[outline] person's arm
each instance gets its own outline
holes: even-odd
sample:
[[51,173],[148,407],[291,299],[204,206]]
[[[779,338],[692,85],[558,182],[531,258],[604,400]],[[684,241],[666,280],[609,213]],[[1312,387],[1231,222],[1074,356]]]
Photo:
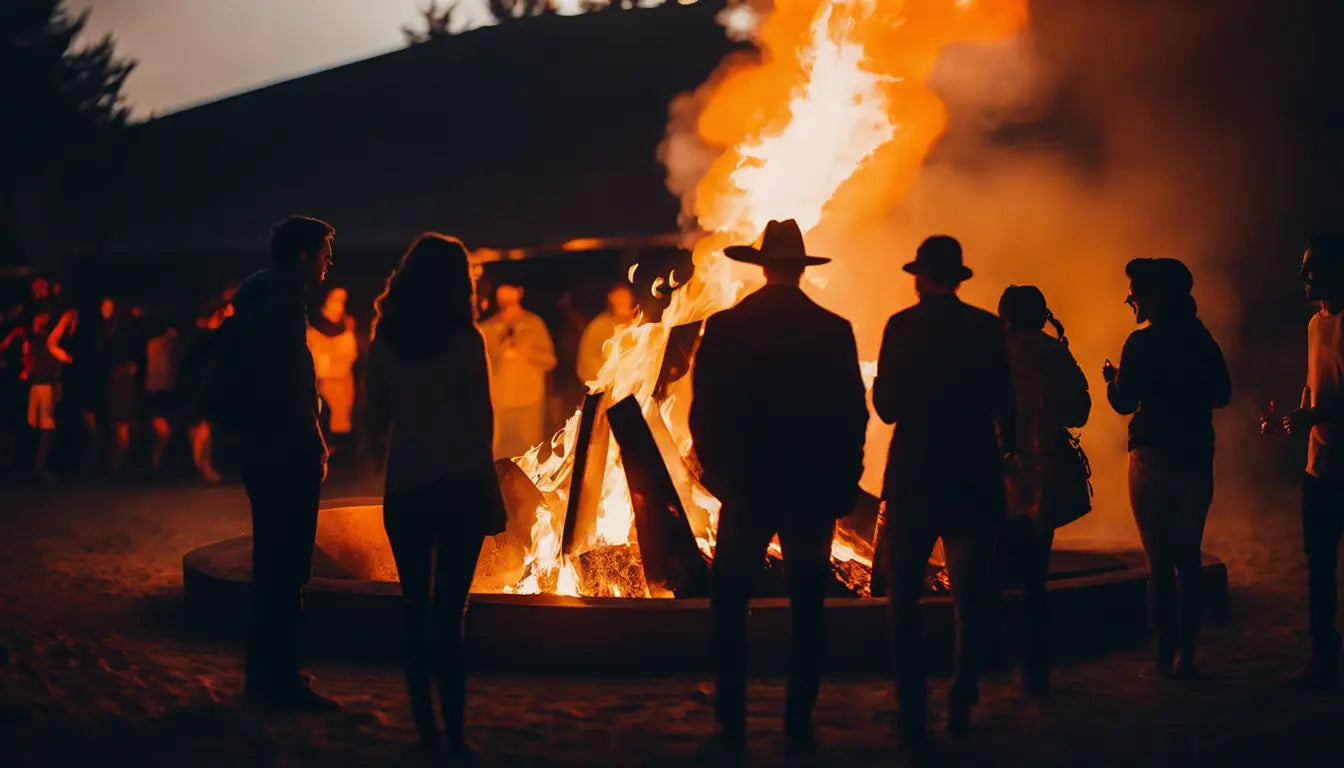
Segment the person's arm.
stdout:
[[1082,428],[1090,417],[1091,401],[1088,382],[1084,373],[1069,350],[1061,345],[1058,369],[1052,381],[1046,382],[1054,391],[1047,394],[1046,404],[1057,409],[1052,420],[1069,428]]
[[834,355],[829,366],[835,373],[837,399],[836,412],[840,428],[837,432],[837,449],[844,452],[840,458],[850,466],[856,488],[863,473],[864,448],[869,414],[865,396],[866,392],[859,364],[857,346],[851,324],[846,323],[844,340],[833,347]]
[[479,447],[480,453],[487,462],[492,460],[494,439],[494,414],[490,391],[490,367],[484,339],[479,330],[471,329],[467,334],[467,339],[464,346],[465,356],[460,367],[462,400],[467,414],[464,439]]
[[9,332],[4,339],[0,340],[0,353],[4,353],[23,332],[23,326],[18,326]]
[[1017,422],[1017,411],[1011,371],[1007,354],[1006,339],[996,320],[988,350],[989,360],[988,381],[991,387],[991,400],[999,430],[1001,448],[1005,454],[1016,454],[1018,447]]
[[73,362],[73,358],[59,345],[74,321],[74,311],[67,311],[61,317],[52,331],[48,336],[46,341],[48,352],[59,361],[64,364],[69,364]]
[[879,354],[877,373],[873,383],[872,392],[873,405],[879,417],[884,423],[893,424],[898,421],[900,400],[899,385],[899,352],[895,337],[895,317],[888,321],[885,328]]
[[1210,402],[1213,408],[1218,409],[1226,407],[1230,403],[1232,386],[1228,367],[1220,346],[1210,335],[1209,340],[1208,359],[1210,383]]
[[1146,362],[1144,349],[1142,345],[1142,336],[1136,332],[1127,340],[1122,353],[1120,365],[1114,376],[1107,385],[1107,398],[1113,409],[1120,415],[1131,415],[1137,411],[1141,398]]
[[557,360],[552,339],[544,322],[538,317],[534,317],[533,321],[535,325],[532,342],[528,351],[528,363],[547,372],[554,370],[557,364]]

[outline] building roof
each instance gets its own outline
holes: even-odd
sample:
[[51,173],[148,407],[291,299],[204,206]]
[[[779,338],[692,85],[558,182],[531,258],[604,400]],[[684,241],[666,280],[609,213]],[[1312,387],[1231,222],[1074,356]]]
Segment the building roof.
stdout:
[[672,97],[702,84],[733,45],[713,19],[717,6],[706,1],[696,5],[535,19],[472,31],[274,85],[151,120],[132,129],[126,216],[107,240],[107,251],[126,253],[254,253],[265,246],[271,224],[294,212],[332,221],[342,246],[399,247],[429,228],[458,235],[471,246],[511,247],[584,238],[641,237],[675,231],[678,203],[664,186],[665,173],[656,155]]

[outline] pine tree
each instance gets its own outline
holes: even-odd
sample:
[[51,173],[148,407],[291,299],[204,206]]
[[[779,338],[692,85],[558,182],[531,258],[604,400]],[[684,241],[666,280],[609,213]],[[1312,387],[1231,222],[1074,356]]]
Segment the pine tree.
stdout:
[[66,11],[61,0],[5,0],[0,3],[0,92],[6,96],[5,141],[0,144],[0,227],[0,263],[42,259],[49,251],[87,238],[99,225],[99,198],[112,174],[119,140],[130,114],[121,90],[135,63],[118,57],[110,35],[90,45],[75,45],[87,22],[88,10],[76,16]]

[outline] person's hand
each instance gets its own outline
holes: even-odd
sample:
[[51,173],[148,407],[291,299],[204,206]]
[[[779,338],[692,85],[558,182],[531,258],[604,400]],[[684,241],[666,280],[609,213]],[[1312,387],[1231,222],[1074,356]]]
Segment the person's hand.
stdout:
[[1112,383],[1118,374],[1118,369],[1109,359],[1105,361],[1102,370],[1102,374],[1104,381],[1108,384]]
[[1319,422],[1318,414],[1314,408],[1299,408],[1283,418],[1282,425],[1285,432],[1290,435],[1309,430]]
[[321,462],[321,475],[320,482],[324,482],[328,479],[329,465],[329,460],[325,456]]
[[1281,426],[1281,420],[1276,417],[1275,403],[1272,399],[1265,410],[1261,412],[1259,419],[1260,432],[1262,436],[1268,436],[1273,434],[1278,431]]
[[1015,451],[1010,451],[1004,450],[1001,455],[1003,470],[1006,475],[1020,474],[1022,467],[1021,459]]

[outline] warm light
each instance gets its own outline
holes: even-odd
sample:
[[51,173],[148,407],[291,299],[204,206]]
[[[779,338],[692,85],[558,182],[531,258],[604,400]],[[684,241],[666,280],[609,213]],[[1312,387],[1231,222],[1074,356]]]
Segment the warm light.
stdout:
[[[651,420],[661,418],[681,455],[689,455],[692,440],[675,392],[658,405],[651,401],[670,330],[733,305],[743,294],[742,274],[721,253],[726,245],[754,242],[770,219],[796,218],[805,234],[839,215],[853,215],[858,208],[894,205],[904,195],[946,123],[945,109],[923,84],[941,48],[955,41],[1009,35],[1026,21],[1026,0],[923,0],[910,15],[905,0],[777,0],[767,17],[745,4],[737,2],[718,15],[730,34],[752,34],[763,52],[758,61],[737,63],[717,77],[703,104],[696,126],[701,143],[722,150],[704,173],[690,198],[701,238],[693,246],[694,273],[673,292],[659,320],[621,328],[604,349],[607,359],[589,388],[609,393],[612,403],[634,394]],[[541,491],[545,502],[537,509],[523,575],[514,591],[578,594],[580,579],[574,563],[561,556],[558,524],[565,510],[580,415],[576,413],[555,438],[544,462],[540,445],[515,461]],[[633,508],[615,440],[609,443],[595,532],[576,551],[633,544]],[[867,540],[854,532],[838,528],[831,557],[851,588],[866,594],[873,555]],[[720,504],[693,480],[682,492],[700,551],[712,556]],[[602,583],[594,594],[671,596],[658,585],[623,585]],[[865,385],[871,387],[877,364],[861,363]],[[594,241],[573,240],[563,246],[567,251],[595,247]],[[856,269],[841,258],[830,269]],[[824,287],[825,269],[810,277]],[[661,277],[651,288],[660,297]],[[636,264],[627,276],[634,282]],[[665,287],[678,286],[670,276]]]

